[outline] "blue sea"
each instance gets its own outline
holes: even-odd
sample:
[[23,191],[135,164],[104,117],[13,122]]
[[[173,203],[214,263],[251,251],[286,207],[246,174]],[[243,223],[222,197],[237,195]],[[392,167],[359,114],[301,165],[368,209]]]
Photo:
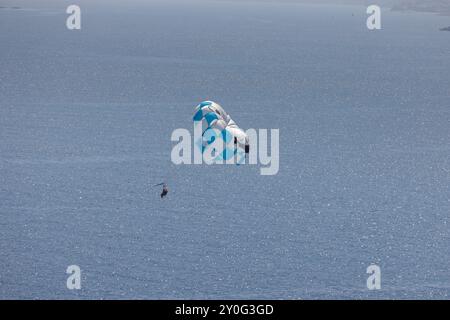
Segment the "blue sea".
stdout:
[[[366,7],[226,1],[77,1],[81,9],[81,30],[66,29],[68,1],[5,1],[0,9],[0,299],[449,299],[450,287],[450,33],[438,30],[450,25],[450,18],[431,14],[382,10],[382,30],[368,31]],[[261,165],[176,165],[171,162],[172,132],[179,127],[193,131],[193,108],[203,100],[217,100],[242,128],[280,129],[280,167],[277,175],[260,175]],[[81,290],[68,290],[66,268],[72,264],[81,267]],[[373,263],[381,269],[381,290],[368,290],[366,269]],[[165,181],[170,191],[166,198],[160,199],[161,188],[152,185]]]

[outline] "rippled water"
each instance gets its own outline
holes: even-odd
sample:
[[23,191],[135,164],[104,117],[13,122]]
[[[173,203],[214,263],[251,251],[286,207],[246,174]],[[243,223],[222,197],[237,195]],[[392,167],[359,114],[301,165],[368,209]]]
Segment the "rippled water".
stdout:
[[[438,29],[449,24],[449,18],[425,14],[405,14],[383,11],[383,30],[371,32],[365,27],[365,7],[217,2],[108,4],[81,0],[82,30],[70,31],[65,28],[67,2],[41,4],[23,3],[19,9],[0,8],[0,298],[274,298],[448,298],[450,291],[450,217],[450,47],[449,34]],[[175,166],[170,162],[171,134],[175,128],[192,128],[193,106],[208,98],[219,102],[242,128],[280,128],[280,172],[274,176],[260,176],[259,166]],[[71,291],[66,288],[66,266],[78,264],[82,271],[82,290]],[[373,262],[382,268],[382,290],[368,291],[366,268]],[[153,183],[167,181],[171,193],[162,201]]]

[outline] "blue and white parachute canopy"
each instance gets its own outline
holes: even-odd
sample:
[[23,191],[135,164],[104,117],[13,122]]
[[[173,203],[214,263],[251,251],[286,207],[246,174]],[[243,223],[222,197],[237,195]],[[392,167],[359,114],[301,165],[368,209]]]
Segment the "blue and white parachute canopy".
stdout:
[[[210,134],[209,129],[215,129],[222,134],[223,139],[227,141],[230,139],[234,139],[235,149],[244,150],[247,154],[249,151],[249,139],[247,135],[231,118],[227,113],[219,104],[212,101],[204,101],[198,105],[195,109],[193,120],[196,122],[202,122],[202,130],[203,136]],[[227,155],[223,158],[229,158]]]

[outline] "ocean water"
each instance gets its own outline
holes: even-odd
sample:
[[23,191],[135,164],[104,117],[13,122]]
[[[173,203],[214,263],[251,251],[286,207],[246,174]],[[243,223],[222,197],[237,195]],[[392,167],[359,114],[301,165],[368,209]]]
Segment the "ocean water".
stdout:
[[[136,1],[119,4],[105,1],[81,1],[81,30],[67,31],[65,11],[70,2],[43,2],[5,1],[0,10],[0,299],[43,299],[308,299],[449,298],[450,290],[450,33],[438,29],[450,25],[450,18],[430,14],[382,12],[382,31],[367,31],[365,7],[217,1],[147,2]],[[193,130],[193,107],[207,98],[219,102],[242,128],[280,129],[280,170],[276,176],[261,176],[259,165],[236,166],[174,165],[170,160],[172,131],[178,128]],[[81,291],[66,289],[66,267],[76,264],[82,269]],[[368,291],[366,268],[373,263],[381,267],[381,290]],[[151,186],[166,180],[171,193],[164,199],[159,198],[160,189]]]

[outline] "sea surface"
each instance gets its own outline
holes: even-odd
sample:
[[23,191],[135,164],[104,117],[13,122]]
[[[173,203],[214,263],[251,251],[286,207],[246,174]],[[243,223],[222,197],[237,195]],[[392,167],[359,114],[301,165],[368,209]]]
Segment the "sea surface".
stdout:
[[[77,1],[81,8],[81,30],[66,29],[68,1],[3,1],[0,10],[0,299],[425,299],[450,298],[450,33],[438,30],[450,25],[450,18],[431,14],[382,11],[382,30],[368,31],[366,7],[218,1],[146,2]],[[277,175],[261,176],[260,165],[173,165],[171,133],[179,127],[193,131],[193,108],[202,100],[217,100],[242,128],[280,129],[280,167]],[[381,267],[381,290],[368,290],[366,269],[371,263]],[[66,286],[68,265],[81,267],[81,290],[69,290]],[[160,188],[152,185],[166,181],[171,192],[161,201]]]

